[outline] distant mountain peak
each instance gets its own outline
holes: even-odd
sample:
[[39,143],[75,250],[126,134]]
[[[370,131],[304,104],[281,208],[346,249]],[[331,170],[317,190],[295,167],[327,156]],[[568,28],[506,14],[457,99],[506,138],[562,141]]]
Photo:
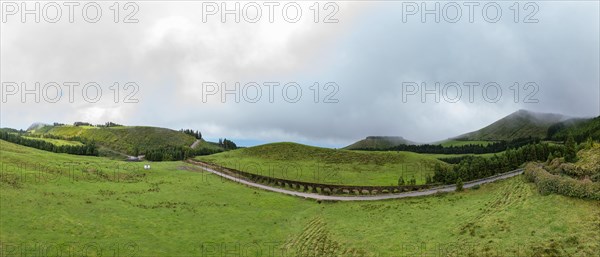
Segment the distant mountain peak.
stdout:
[[50,125],[40,122],[35,122],[31,124],[27,129],[27,131],[36,130],[45,126],[49,126]]
[[404,138],[400,136],[368,136],[364,139],[377,139],[394,140],[404,140]]
[[536,137],[543,138],[546,136],[548,128],[552,125],[566,120],[572,117],[560,114],[535,112],[530,110],[520,109],[479,130],[458,136],[456,139],[471,140],[509,140],[528,137]]
[[356,142],[350,145],[345,147],[344,149],[385,149],[399,145],[406,144],[415,144],[413,141],[407,140],[400,136],[368,136],[364,139]]

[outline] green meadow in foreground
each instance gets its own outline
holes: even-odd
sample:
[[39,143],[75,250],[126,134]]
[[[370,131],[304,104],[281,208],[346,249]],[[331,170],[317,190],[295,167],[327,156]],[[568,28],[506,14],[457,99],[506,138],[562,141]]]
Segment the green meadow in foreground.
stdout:
[[220,153],[212,155],[195,157],[196,159],[244,171],[278,178],[308,182],[330,184],[357,185],[380,185],[384,186],[397,185],[400,177],[407,181],[414,178],[417,184],[425,184],[428,175],[433,175],[433,168],[435,164],[447,165],[441,161],[433,157],[411,152],[383,151],[360,151],[322,148],[292,143],[274,143]]
[[570,198],[557,195],[540,196],[533,184],[525,183],[521,176],[484,186],[476,190],[425,197],[371,202],[318,202],[250,188],[201,171],[183,162],[150,163],[151,170],[140,169],[144,163],[125,163],[102,158],[49,153],[0,141],[0,164],[2,168],[0,183],[0,243],[4,256],[18,255],[23,248],[45,251],[50,257],[56,249],[68,249],[77,256],[386,256],[596,256],[600,250],[600,202]]

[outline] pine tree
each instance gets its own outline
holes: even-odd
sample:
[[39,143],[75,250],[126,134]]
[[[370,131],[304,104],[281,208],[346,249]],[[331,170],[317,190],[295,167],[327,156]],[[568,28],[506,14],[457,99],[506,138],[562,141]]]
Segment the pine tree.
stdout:
[[399,186],[403,186],[405,183],[404,179],[402,178],[404,177],[400,177],[398,180],[398,184]]

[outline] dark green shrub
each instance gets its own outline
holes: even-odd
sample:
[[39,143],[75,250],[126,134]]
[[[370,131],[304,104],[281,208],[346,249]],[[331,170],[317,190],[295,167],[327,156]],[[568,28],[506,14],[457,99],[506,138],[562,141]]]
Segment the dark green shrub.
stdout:
[[540,193],[544,195],[554,193],[572,197],[590,199],[600,200],[600,183],[595,183],[590,180],[578,180],[565,176],[551,174],[542,168],[534,164],[530,164],[526,167],[524,175],[527,181],[535,183]]
[[458,178],[456,184],[456,191],[459,192],[463,191],[463,183],[461,178]]

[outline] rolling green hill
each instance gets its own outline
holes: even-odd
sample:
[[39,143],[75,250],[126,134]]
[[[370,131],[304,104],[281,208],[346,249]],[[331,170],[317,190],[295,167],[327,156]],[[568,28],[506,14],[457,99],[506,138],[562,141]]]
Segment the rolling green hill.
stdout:
[[[17,145],[0,140],[0,164],[2,171],[0,178],[0,239],[4,256],[23,256],[24,252],[53,256],[68,252],[78,256],[390,256],[594,256],[600,251],[600,202],[555,195],[541,195],[533,184],[525,182],[519,177],[484,185],[480,189],[425,197],[369,202],[318,202],[247,187],[200,170],[183,162],[131,163],[110,160],[106,158],[57,154]],[[257,155],[269,155],[272,151],[263,148]],[[143,164],[152,164],[152,170],[143,170]]]
[[427,176],[433,174],[433,167],[436,163],[448,165],[433,157],[409,152],[385,151],[380,152],[322,148],[293,143],[273,143],[230,151],[207,156],[197,156],[197,160],[205,161],[231,168],[277,178],[316,183],[348,185],[397,185],[399,177],[403,177],[405,181],[414,178],[418,184],[425,184]]
[[402,144],[415,144],[414,142],[407,140],[402,137],[392,136],[370,136],[363,139],[343,148],[348,150],[365,149],[385,149]]
[[479,130],[458,136],[454,139],[461,140],[480,140],[484,141],[493,140],[512,140],[514,139],[532,137],[545,138],[547,135],[548,128],[552,125],[565,120],[567,117],[559,114],[543,113],[537,113],[525,110],[519,110]]
[[78,126],[62,125],[64,126],[47,126],[39,127],[29,132],[36,134],[50,134],[67,138],[72,137],[80,137],[86,140],[95,141],[98,145],[106,147],[119,152],[125,153],[129,155],[142,154],[146,151],[152,149],[169,146],[191,146],[195,141],[195,137],[174,130],[156,127],[134,126],[104,127]]

